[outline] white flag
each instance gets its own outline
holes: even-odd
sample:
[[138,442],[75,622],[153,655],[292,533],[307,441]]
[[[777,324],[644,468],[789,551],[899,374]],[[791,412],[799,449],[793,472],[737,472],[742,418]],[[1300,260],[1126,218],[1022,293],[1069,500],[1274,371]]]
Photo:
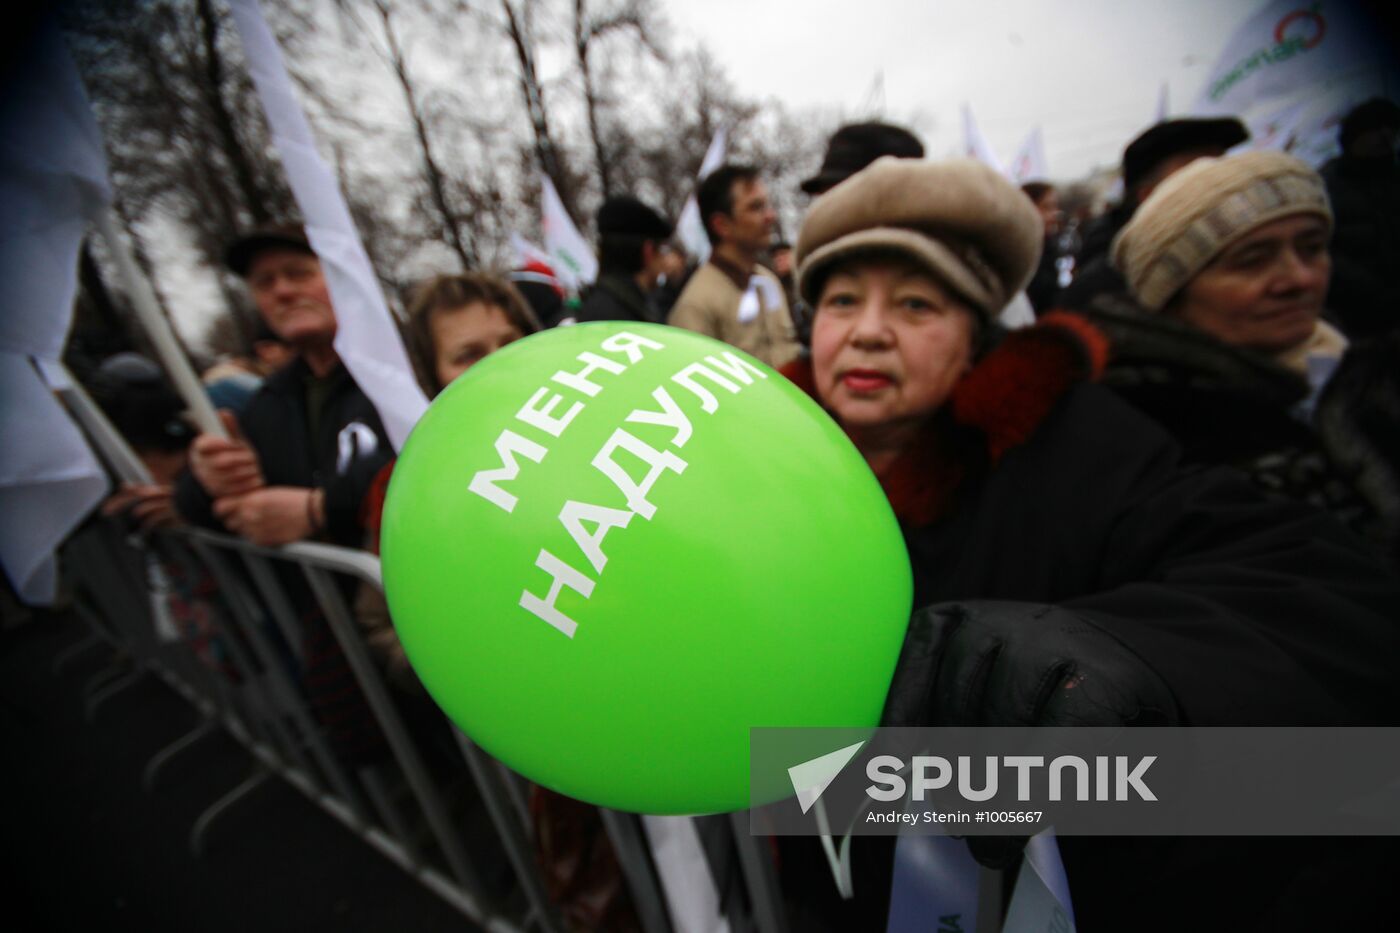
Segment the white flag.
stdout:
[[[685,203],[676,227],[677,234],[688,253],[699,262],[706,261],[712,248],[700,213],[696,197],[693,193]],[[727,131],[721,127],[715,134],[706,152],[697,177],[699,182],[724,163],[727,152]]]
[[562,284],[573,291],[595,281],[597,274],[597,260],[591,247],[580,233],[565,209],[556,189],[550,178],[542,173],[542,230],[545,249],[549,256],[549,264]]
[[1250,150],[1273,150],[1286,151],[1293,143],[1300,124],[1308,114],[1310,101],[1305,100],[1292,102],[1271,112],[1264,117],[1249,120],[1250,139],[1240,148]]
[[19,597],[30,604],[51,604],[56,594],[54,551],[108,491],[108,480],[89,447],[34,366],[37,359],[53,364],[60,358],[70,324],[77,285],[78,256],[85,230],[111,200],[101,139],[78,74],[56,29],[46,24],[33,37],[20,61],[11,63],[11,89],[22,88],[24,93],[8,93],[0,104],[0,214],[6,221],[0,236],[0,397],[0,562]]
[[974,118],[969,104],[964,103],[962,109],[964,136],[964,151],[966,155],[987,165],[1004,176],[1008,176],[1007,170],[979,129]]
[[532,263],[539,263],[553,270],[553,261],[551,256],[543,249],[518,234],[513,232],[510,237],[513,257],[512,264],[512,269],[521,269]]
[[691,817],[642,815],[641,821],[653,858],[672,922],[677,933],[729,933],[730,927],[719,902],[717,888],[707,861],[702,843]]
[[1206,81],[1194,108],[1199,114],[1243,114],[1260,102],[1286,97],[1342,79],[1385,73],[1389,63],[1379,24],[1370,22],[1365,13],[1344,0],[1313,0],[1307,4],[1294,0],[1274,0],[1237,29]]
[[334,347],[356,382],[375,405],[392,443],[399,450],[428,403],[415,377],[400,336],[332,171],[318,153],[306,119],[293,93],[280,52],[254,0],[229,0],[229,8],[240,33],[249,70],[256,86],[293,193],[305,219],[308,238],[320,261],[335,311],[338,327]]
[[1317,98],[1306,98],[1303,102],[1305,109],[1292,128],[1290,138],[1284,141],[1288,152],[1317,168],[1341,152],[1338,136],[1341,122],[1350,111],[1370,97],[1377,96],[1377,88],[1363,83],[1359,85],[1344,86]]
[[1045,180],[1050,176],[1045,155],[1041,128],[1037,125],[1030,132],[1013,159],[1011,172],[1012,178],[1019,185],[1035,180]]

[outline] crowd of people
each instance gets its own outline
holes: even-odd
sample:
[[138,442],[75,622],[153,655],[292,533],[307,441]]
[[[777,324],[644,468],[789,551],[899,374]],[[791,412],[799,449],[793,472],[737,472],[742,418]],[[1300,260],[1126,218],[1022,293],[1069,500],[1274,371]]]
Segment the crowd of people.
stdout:
[[[1095,219],[1066,218],[1048,181],[1019,188],[973,160],[929,161],[913,133],[881,122],[843,126],[803,191],[813,197],[794,245],[775,240],[777,218],[760,172],[728,163],[703,178],[696,197],[713,252],[688,274],[670,222],[635,196],[610,197],[598,211],[599,280],[570,304],[545,268],[443,275],[422,285],[407,306],[406,344],[430,396],[493,351],[548,326],[603,320],[663,323],[707,334],[754,355],[802,387],[839,423],[881,483],[905,534],[915,581],[915,610],[886,704],[886,725],[1392,725],[1400,696],[1400,307],[1394,270],[1400,269],[1400,107],[1380,99],[1357,108],[1340,126],[1341,155],[1318,171],[1279,151],[1228,152],[1249,138],[1238,119],[1176,119],[1150,127],[1123,151],[1123,202]],[[213,373],[211,392],[224,392],[226,438],[193,432],[152,366],[128,357],[105,365],[99,399],[153,470],[154,485],[124,489],[107,506],[145,528],[186,521],[273,546],[306,539],[374,549],[393,452],[378,413],[335,354],[336,317],[315,252],[298,226],[260,230],[229,245],[226,266],[245,283],[266,327],[238,373]],[[1229,929],[1336,928],[1384,899],[1400,853],[1390,842],[1063,839],[1061,845],[1079,930],[1143,929],[1189,922],[1204,906]],[[854,897],[840,897],[820,857],[801,844],[779,846],[781,875],[795,929],[884,929],[894,847],[873,838],[857,847]],[[372,643],[399,682],[412,681],[385,607],[359,604]],[[975,856],[1015,870],[1019,851],[983,847]],[[606,907],[574,917],[581,929],[618,906]],[[282,353],[280,368],[255,368]]]

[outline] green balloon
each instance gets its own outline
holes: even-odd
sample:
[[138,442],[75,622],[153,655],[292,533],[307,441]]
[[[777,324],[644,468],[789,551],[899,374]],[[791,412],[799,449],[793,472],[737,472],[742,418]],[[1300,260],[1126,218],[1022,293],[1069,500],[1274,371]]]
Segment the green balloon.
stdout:
[[526,777],[567,795],[611,808],[656,814],[721,812],[749,807],[749,728],[757,726],[872,726],[877,724],[911,609],[912,583],[907,553],[891,508],[868,466],[836,424],[787,378],[728,345],[681,329],[609,321],[551,330],[520,340],[479,363],[445,390],[421,419],[402,451],[387,493],[381,544],[386,598],[411,663],[437,704],[479,745]]

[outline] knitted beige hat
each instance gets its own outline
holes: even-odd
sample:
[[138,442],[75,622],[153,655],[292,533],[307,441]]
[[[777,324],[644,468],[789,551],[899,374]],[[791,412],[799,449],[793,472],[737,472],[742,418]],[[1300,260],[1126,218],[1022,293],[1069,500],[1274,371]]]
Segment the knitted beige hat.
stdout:
[[1167,178],[1148,197],[1113,242],[1110,261],[1123,274],[1134,297],[1146,310],[1159,311],[1219,254],[1236,241],[1264,224],[1295,214],[1317,214],[1325,220],[1330,234],[1333,220],[1324,183],[1318,174],[1302,161],[1279,152],[1260,151],[1219,158],[1200,158]]
[[939,163],[883,157],[815,199],[802,225],[795,252],[799,293],[814,306],[826,271],[838,260],[858,254],[896,251],[926,268],[976,310],[990,316],[999,312],[1033,275],[1042,247],[1043,223],[1035,207],[1021,191],[992,169],[973,160],[952,160]]

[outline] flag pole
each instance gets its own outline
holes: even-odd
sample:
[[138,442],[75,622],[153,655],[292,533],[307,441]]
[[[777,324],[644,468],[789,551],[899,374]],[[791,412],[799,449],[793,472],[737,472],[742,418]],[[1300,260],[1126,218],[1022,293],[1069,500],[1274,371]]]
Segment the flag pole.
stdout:
[[153,484],[154,480],[148,469],[125,439],[79,383],[62,363],[36,359],[35,363],[40,373],[87,437],[89,444],[101,457],[111,471],[122,483]]
[[97,227],[117,263],[119,277],[133,304],[138,322],[150,339],[165,371],[171,379],[175,389],[184,401],[192,419],[201,432],[223,437],[227,435],[203,386],[179,344],[167,319],[160,309],[151,285],[138,269],[131,251],[120,233],[110,209],[97,216]]

